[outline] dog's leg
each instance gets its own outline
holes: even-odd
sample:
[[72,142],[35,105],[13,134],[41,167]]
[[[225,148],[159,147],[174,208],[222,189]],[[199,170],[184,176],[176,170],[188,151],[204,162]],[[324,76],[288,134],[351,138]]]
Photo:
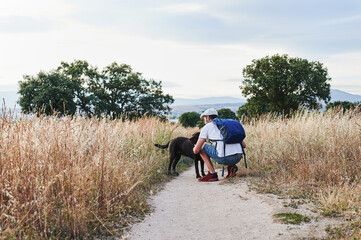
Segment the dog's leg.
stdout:
[[202,176],[206,176],[206,174],[204,172],[204,162],[205,161],[201,160],[200,159],[201,169]]
[[195,166],[196,178],[200,178],[201,177],[199,173],[198,163],[199,161],[200,160],[196,159],[194,161]]
[[168,173],[166,174],[171,175],[172,175],[172,173],[171,168],[174,162],[175,162],[176,154],[175,155],[174,151],[170,151],[169,156],[170,156],[170,160],[168,168]]
[[173,162],[173,174],[171,175],[177,176],[180,174],[177,172],[176,171],[176,166],[181,157],[181,154],[176,154],[175,158]]

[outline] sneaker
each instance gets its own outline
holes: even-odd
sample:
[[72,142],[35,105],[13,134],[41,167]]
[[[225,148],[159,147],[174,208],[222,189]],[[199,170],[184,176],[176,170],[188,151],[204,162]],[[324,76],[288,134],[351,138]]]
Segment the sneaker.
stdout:
[[229,166],[227,167],[228,173],[226,177],[226,178],[235,177],[236,175],[237,170],[238,172],[238,167],[235,165],[231,165],[233,166]]
[[203,177],[198,179],[199,182],[204,182],[213,181],[217,181],[219,180],[218,177],[217,173],[215,173],[211,174],[209,171],[207,175]]

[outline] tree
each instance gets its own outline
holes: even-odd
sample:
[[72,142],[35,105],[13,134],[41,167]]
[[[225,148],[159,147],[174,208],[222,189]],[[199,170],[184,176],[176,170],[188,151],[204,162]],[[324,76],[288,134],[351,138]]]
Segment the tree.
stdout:
[[251,118],[253,118],[264,113],[270,112],[270,108],[268,104],[260,103],[254,104],[253,102],[247,101],[247,102],[238,108],[237,115],[238,119],[244,119],[244,117]]
[[74,82],[69,81],[62,75],[55,71],[49,73],[41,72],[35,77],[29,76],[24,76],[24,81],[20,81],[19,84],[20,88],[19,93],[21,96],[19,102],[20,106],[24,112],[29,113],[41,111],[41,112],[49,115],[55,112],[60,112],[64,114],[74,114],[76,110],[76,105],[74,101]]
[[85,114],[89,116],[108,116],[112,119],[127,116],[131,118],[136,117],[160,115],[170,112],[170,105],[175,100],[169,95],[163,94],[161,83],[153,80],[147,80],[142,77],[141,73],[133,72],[130,65],[113,63],[105,68],[100,73],[96,67],[92,67],[85,61],[75,61],[71,63],[62,62],[58,68],[47,73],[41,71],[36,77],[28,76],[24,76],[24,81],[19,81],[20,89],[20,105],[25,112],[31,112],[43,108],[46,110],[42,113],[52,114],[53,110],[67,114],[73,114],[77,111],[81,114]]
[[218,112],[218,117],[224,119],[232,119],[237,120],[237,117],[235,113],[231,110],[227,108],[223,108],[216,111]]
[[244,106],[242,111],[246,110],[253,115],[256,109],[259,113],[268,112],[274,112],[287,114],[299,108],[300,105],[314,109],[320,107],[319,102],[324,101],[327,103],[330,99],[330,87],[327,69],[323,67],[323,64],[319,62],[309,62],[308,60],[299,58],[289,58],[288,55],[275,55],[271,57],[268,56],[258,60],[253,60],[251,65],[246,66],[243,70],[243,74],[244,78],[242,87],[240,86],[243,95],[249,97],[246,106]]
[[196,125],[198,128],[202,128],[206,125],[205,124],[203,119],[199,119]]
[[184,127],[195,127],[200,119],[200,114],[195,112],[184,112],[179,118],[179,123]]
[[341,101],[336,101],[332,103],[328,103],[326,106],[327,111],[328,110],[338,108],[338,109],[342,109],[344,113],[346,110],[353,109],[354,109],[358,107],[361,107],[361,102],[357,102]]
[[97,68],[92,66],[86,61],[77,60],[69,64],[65,62],[61,62],[61,64],[56,71],[60,74],[66,77],[69,81],[73,82],[74,94],[74,100],[77,106],[78,110],[80,114],[85,114],[88,116],[92,116],[93,112],[94,99],[94,95],[89,87],[92,83],[100,80],[101,76],[98,72]]
[[102,71],[101,78],[91,82],[91,90],[94,95],[94,105],[98,115],[101,114],[105,114],[113,118],[117,118],[121,116],[127,115],[130,117],[137,117],[145,115],[152,116],[165,114],[170,112],[169,104],[174,102],[173,98],[169,95],[164,95],[162,91],[161,82],[157,82],[153,80],[146,81],[139,72],[132,72],[132,68],[128,65],[124,64],[118,64],[114,62]]

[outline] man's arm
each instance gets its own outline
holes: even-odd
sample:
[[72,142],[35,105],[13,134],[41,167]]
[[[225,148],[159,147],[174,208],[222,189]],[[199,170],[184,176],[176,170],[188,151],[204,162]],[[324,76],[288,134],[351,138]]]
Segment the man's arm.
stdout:
[[194,154],[198,154],[201,150],[203,146],[204,142],[205,144],[206,139],[202,138],[199,138],[196,144],[193,149]]

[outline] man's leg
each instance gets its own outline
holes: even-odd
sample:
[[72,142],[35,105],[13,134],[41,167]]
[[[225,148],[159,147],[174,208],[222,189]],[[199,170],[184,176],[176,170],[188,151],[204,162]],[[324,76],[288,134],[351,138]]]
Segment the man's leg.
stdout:
[[215,170],[213,166],[211,160],[210,162],[210,158],[203,150],[203,148],[199,153],[207,167],[210,172],[213,173],[215,172]]
[[217,173],[216,173],[212,163],[210,159],[210,156],[202,150],[199,153],[207,167],[209,171],[209,173],[205,176],[201,178],[198,179],[199,182],[219,181]]

